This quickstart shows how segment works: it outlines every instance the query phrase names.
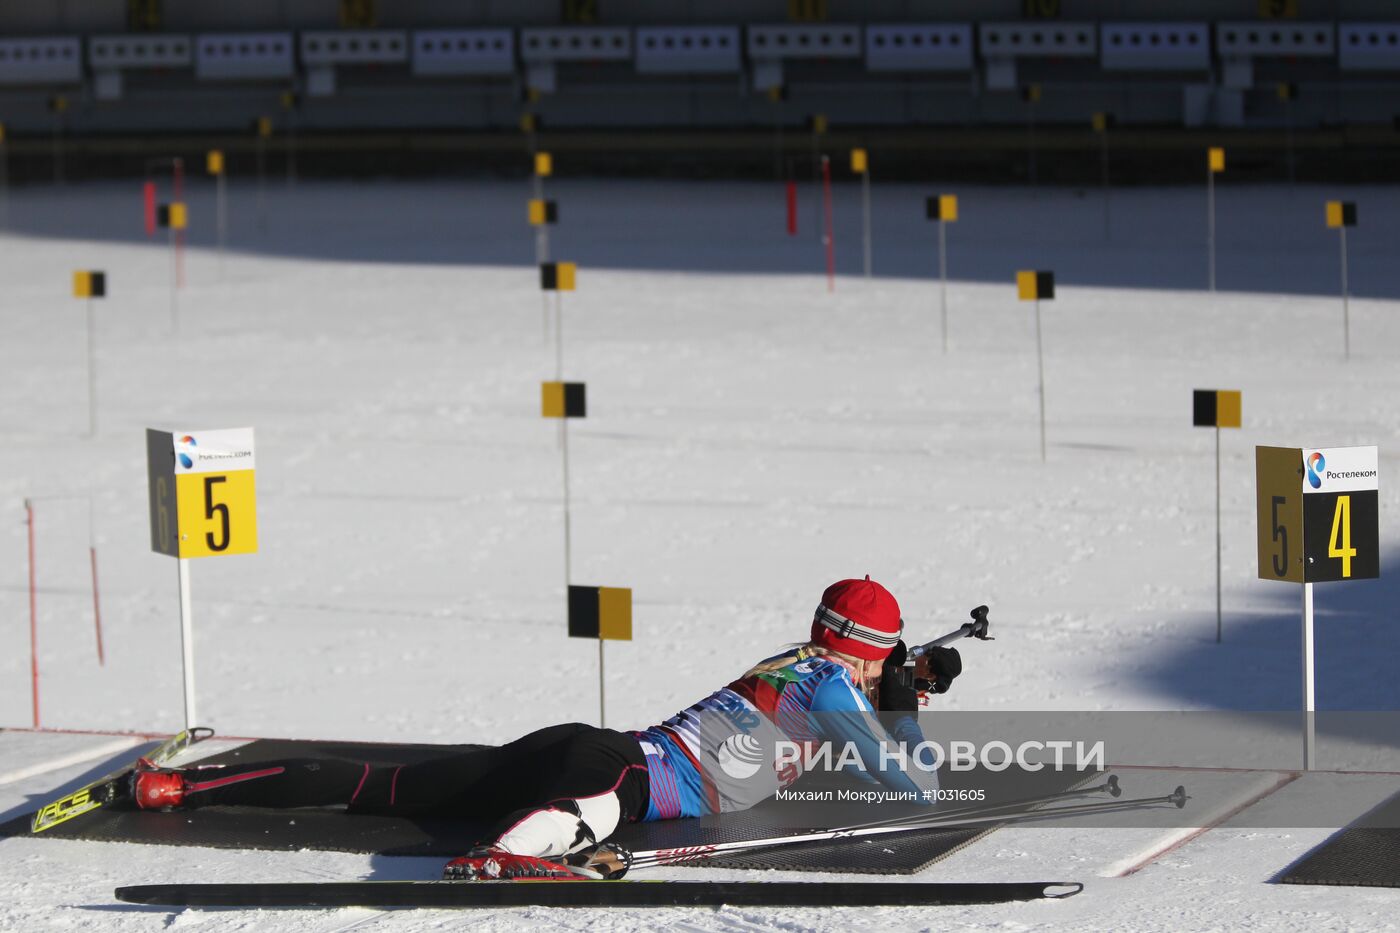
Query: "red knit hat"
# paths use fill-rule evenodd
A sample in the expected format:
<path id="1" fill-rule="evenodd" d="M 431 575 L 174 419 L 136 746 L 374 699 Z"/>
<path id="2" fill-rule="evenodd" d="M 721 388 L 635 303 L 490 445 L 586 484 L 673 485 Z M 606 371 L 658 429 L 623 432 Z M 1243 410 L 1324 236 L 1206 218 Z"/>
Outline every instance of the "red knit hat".
<path id="1" fill-rule="evenodd" d="M 867 575 L 864 580 L 849 579 L 840 581 L 827 588 L 817 609 L 811 631 L 811 642 L 840 653 L 867 660 L 879 660 L 888 656 L 901 636 L 903 627 L 899 606 L 891 594 Z"/>

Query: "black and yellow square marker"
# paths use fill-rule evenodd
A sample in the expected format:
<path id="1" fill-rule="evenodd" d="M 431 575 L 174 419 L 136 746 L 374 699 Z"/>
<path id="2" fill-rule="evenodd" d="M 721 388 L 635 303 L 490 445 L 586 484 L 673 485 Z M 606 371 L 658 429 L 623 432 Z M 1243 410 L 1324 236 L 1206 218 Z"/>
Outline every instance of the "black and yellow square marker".
<path id="1" fill-rule="evenodd" d="M 575 290 L 576 280 L 576 263 L 570 262 L 552 262 L 540 264 L 542 290 L 569 291 Z"/>
<path id="2" fill-rule="evenodd" d="M 539 177 L 548 177 L 552 175 L 553 166 L 551 153 L 547 152 L 537 152 L 534 156 L 534 174 Z"/>
<path id="3" fill-rule="evenodd" d="M 958 206 L 957 195 L 943 195 L 931 196 L 926 199 L 926 212 L 928 220 L 935 220 L 945 222 L 955 222 L 958 218 Z"/>
<path id="4" fill-rule="evenodd" d="M 1298 84 L 1291 82 L 1279 82 L 1276 87 L 1277 98 L 1281 101 L 1290 102 L 1298 99 Z"/>
<path id="5" fill-rule="evenodd" d="M 1237 390 L 1198 390 L 1193 390 L 1193 426 L 1202 427 L 1241 428 L 1241 392 Z"/>
<path id="6" fill-rule="evenodd" d="M 222 151 L 216 149 L 207 151 L 206 160 L 206 170 L 209 175 L 220 176 L 224 174 L 225 168 L 224 155 Z"/>
<path id="7" fill-rule="evenodd" d="M 608 640 L 632 640 L 632 592 L 630 588 L 593 587 L 570 585 L 568 589 L 568 637 L 589 638 Z"/>
<path id="8" fill-rule="evenodd" d="M 1023 301 L 1044 300 L 1054 299 L 1054 276 L 1052 271 L 1018 271 L 1017 278 L 1018 298 Z"/>
<path id="9" fill-rule="evenodd" d="M 544 382 L 542 386 L 542 416 L 548 418 L 586 418 L 586 392 L 584 383 Z"/>
<path id="10" fill-rule="evenodd" d="M 1096 112 L 1092 115 L 1091 122 L 1092 129 L 1096 132 L 1103 133 L 1116 126 L 1116 118 L 1112 113 L 1106 112 Z"/>
<path id="11" fill-rule="evenodd" d="M 1210 147 L 1208 150 L 1208 167 L 1210 172 L 1215 173 L 1222 173 L 1225 169 L 1225 150 L 1220 147 Z"/>
<path id="12" fill-rule="evenodd" d="M 788 100 L 788 91 L 786 85 L 774 85 L 766 88 L 766 95 L 769 101 L 776 103 Z"/>
<path id="13" fill-rule="evenodd" d="M 270 118 L 264 116 L 256 118 L 253 122 L 253 130 L 256 135 L 261 138 L 269 138 L 272 134 L 272 122 Z"/>
<path id="14" fill-rule="evenodd" d="M 1023 102 L 1030 103 L 1035 103 L 1040 101 L 1042 96 L 1042 89 L 1040 84 L 1032 84 L 1023 85 L 1020 89 L 1020 95 Z"/>
<path id="15" fill-rule="evenodd" d="M 96 298 L 105 297 L 105 273 L 101 271 L 74 271 L 73 276 L 73 298 Z"/>
<path id="16" fill-rule="evenodd" d="M 55 114 L 60 114 L 66 112 L 69 108 L 69 101 L 67 97 L 62 95 L 54 95 L 48 99 L 48 109 Z"/>
<path id="17" fill-rule="evenodd" d="M 531 199 L 528 203 L 528 213 L 529 223 L 534 226 L 557 223 L 558 219 L 557 203 L 551 200 Z"/>
<path id="18" fill-rule="evenodd" d="M 5 127 L 3 123 L 0 123 L 0 144 L 3 144 L 5 141 Z"/>
<path id="19" fill-rule="evenodd" d="M 810 116 L 808 122 L 808 126 L 811 132 L 815 134 L 824 134 L 828 132 L 829 122 L 826 114 L 818 113 Z"/>
<path id="20" fill-rule="evenodd" d="M 519 123 L 520 130 L 524 133 L 529 134 L 537 132 L 540 127 L 540 121 L 538 115 L 531 112 L 526 112 L 521 115 Z"/>
<path id="21" fill-rule="evenodd" d="M 868 172 L 868 154 L 866 149 L 862 148 L 856 148 L 851 150 L 850 157 L 850 167 L 853 174 L 864 174 Z"/>
<path id="22" fill-rule="evenodd" d="M 1326 205 L 1326 225 L 1330 228 L 1350 227 L 1357 225 L 1357 210 L 1355 202 L 1329 201 Z"/>
<path id="23" fill-rule="evenodd" d="M 299 103 L 299 95 L 291 91 L 283 91 L 279 97 L 281 105 L 285 110 L 291 110 L 296 108 Z"/>
<path id="24" fill-rule="evenodd" d="M 168 228 L 176 230 L 184 230 L 187 226 L 187 210 L 184 202 L 172 202 L 159 206 L 157 215 L 158 225 L 163 228 Z"/>

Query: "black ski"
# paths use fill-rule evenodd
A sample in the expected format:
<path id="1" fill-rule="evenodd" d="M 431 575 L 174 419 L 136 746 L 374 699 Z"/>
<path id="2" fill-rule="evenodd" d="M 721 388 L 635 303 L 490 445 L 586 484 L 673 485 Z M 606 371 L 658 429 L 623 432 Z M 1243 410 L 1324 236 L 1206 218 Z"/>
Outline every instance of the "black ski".
<path id="1" fill-rule="evenodd" d="M 1070 897 L 1084 888 L 1078 882 L 998 882 L 982 883 L 725 881 L 517 880 L 513 881 L 361 881 L 357 882 L 152 884 L 116 888 L 116 899 L 131 903 L 174 906 L 315 908 L 368 907 L 476 908 L 542 906 L 559 907 L 717 907 L 723 905 L 746 907 L 906 906 L 966 905 Z"/>

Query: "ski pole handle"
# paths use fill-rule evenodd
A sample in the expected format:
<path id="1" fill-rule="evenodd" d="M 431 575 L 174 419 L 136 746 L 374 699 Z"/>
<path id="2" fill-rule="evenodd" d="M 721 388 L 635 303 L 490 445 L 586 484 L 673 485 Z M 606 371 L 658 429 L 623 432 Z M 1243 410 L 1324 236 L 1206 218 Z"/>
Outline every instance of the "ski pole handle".
<path id="1" fill-rule="evenodd" d="M 942 647 L 967 637 L 972 637 L 981 640 L 996 640 L 987 634 L 989 623 L 987 616 L 989 609 L 985 605 L 974 608 L 970 613 L 973 621 L 962 625 L 956 630 L 930 642 L 912 647 L 908 651 L 907 658 L 911 661 L 922 656 L 934 647 Z"/>

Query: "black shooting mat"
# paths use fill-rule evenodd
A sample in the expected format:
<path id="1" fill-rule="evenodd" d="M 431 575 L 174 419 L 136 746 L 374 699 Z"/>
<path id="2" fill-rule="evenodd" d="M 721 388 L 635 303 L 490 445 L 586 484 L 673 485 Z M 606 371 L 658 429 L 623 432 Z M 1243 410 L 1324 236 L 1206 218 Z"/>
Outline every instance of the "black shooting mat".
<path id="1" fill-rule="evenodd" d="M 440 817 L 403 817 L 345 813 L 341 808 L 276 809 L 220 806 L 168 812 L 103 808 L 45 830 L 44 837 L 263 850 L 322 850 L 398 856 L 459 856 L 489 827 L 484 822 Z M 791 845 L 685 863 L 713 867 L 898 874 L 916 872 L 967 845 L 995 827 L 988 823 L 966 827 L 920 830 Z M 782 804 L 771 800 L 746 811 L 704 817 L 623 825 L 609 840 L 634 851 L 683 848 L 792 835 L 796 830 L 782 817 Z M 199 764 L 249 764 L 286 758 L 343 758 L 380 764 L 409 764 L 480 746 L 403 745 L 275 740 L 260 740 L 199 760 Z M 1010 791 L 1009 775 L 977 770 L 940 776 L 943 788 L 985 788 L 989 801 L 1024 796 L 1024 790 Z M 834 807 L 832 824 L 855 823 L 914 813 L 929 814 L 937 812 L 918 805 L 885 804 L 878 807 Z M 1041 771 L 1035 793 L 1064 791 L 1085 781 L 1085 773 Z M 809 774 L 793 787 L 804 790 L 844 787 L 833 775 Z M 29 836 L 32 814 L 0 825 L 0 836 Z"/>
<path id="2" fill-rule="evenodd" d="M 1394 828 L 1400 825 L 1400 793 L 1388 799 L 1351 825 L 1338 832 L 1287 869 L 1278 880 L 1283 883 L 1380 887 L 1400 887 L 1400 829 Z"/>

